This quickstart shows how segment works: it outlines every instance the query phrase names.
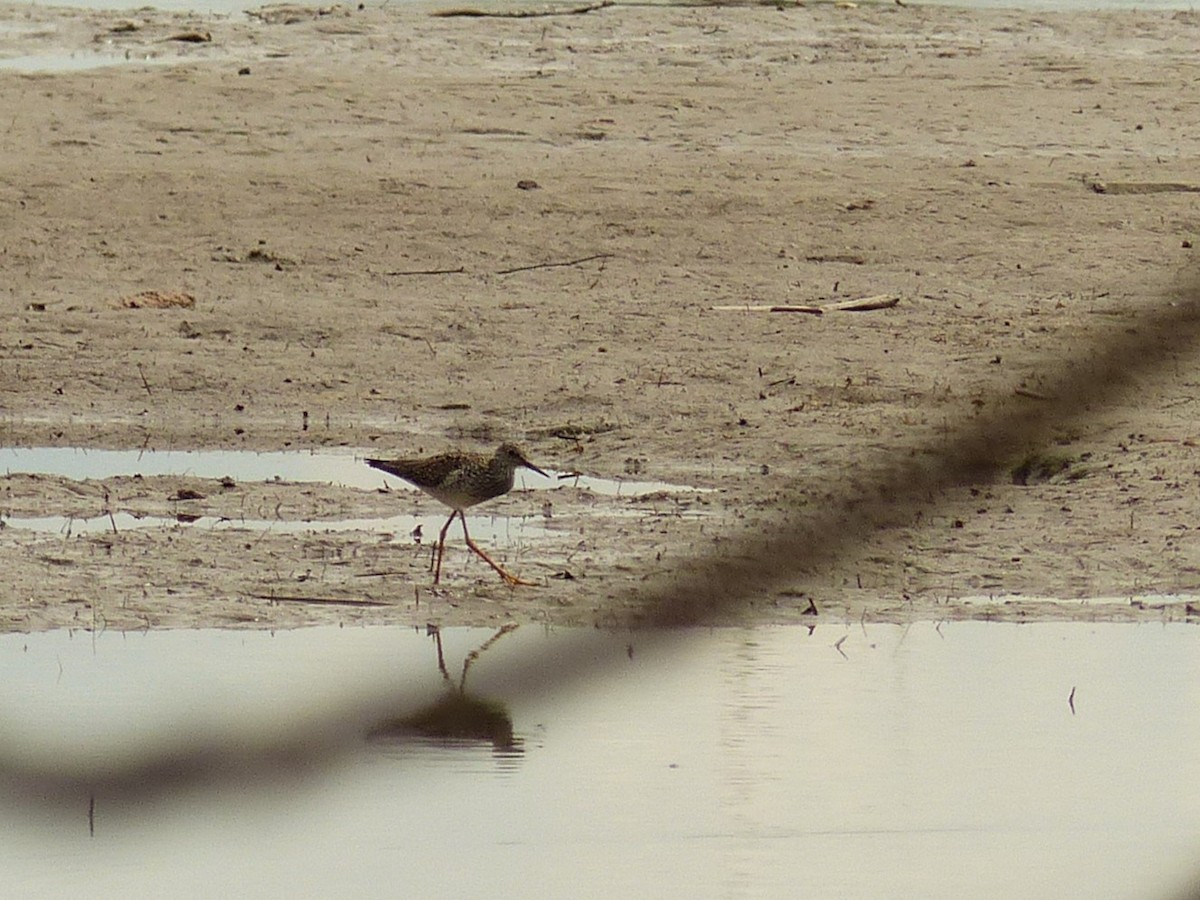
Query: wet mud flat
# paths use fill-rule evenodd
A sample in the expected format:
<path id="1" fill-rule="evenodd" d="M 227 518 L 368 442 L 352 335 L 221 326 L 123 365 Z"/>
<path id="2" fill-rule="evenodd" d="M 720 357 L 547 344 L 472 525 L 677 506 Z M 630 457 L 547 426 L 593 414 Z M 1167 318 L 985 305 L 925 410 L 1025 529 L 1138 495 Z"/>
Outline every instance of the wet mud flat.
<path id="1" fill-rule="evenodd" d="M 676 556 L 681 546 L 709 545 L 718 555 L 728 536 L 747 526 L 734 501 L 718 490 L 657 482 L 602 479 L 556 472 L 523 476 L 516 490 L 468 516 L 472 535 L 533 586 L 505 588 L 485 565 L 467 554 L 456 523 L 449 532 L 443 583 L 434 587 L 430 570 L 434 545 L 447 513 L 444 507 L 398 480 L 380 477 L 351 455 L 326 453 L 255 454 L 221 452 L 155 453 L 7 450 L 8 465 L 33 470 L 0 477 L 0 551 L 8 560 L 10 601 L 3 606 L 3 622 L 13 631 L 72 626 L 92 630 L 211 626 L 288 627 L 328 623 L 484 624 L 523 621 L 576 625 L 626 626 L 648 621 L 644 597 L 687 572 L 693 561 Z M 979 618 L 1024 621 L 1067 618 L 1111 621 L 1190 620 L 1200 604 L 1188 594 L 1096 597 L 1068 603 L 1058 598 L 966 593 L 925 604 L 874 592 L 858 581 L 859 607 L 831 589 L 781 587 L 769 596 L 734 597 L 716 619 L 726 623 Z M 275 469 L 304 480 L 203 477 L 192 472 L 268 472 Z M 787 523 L 777 518 L 760 525 L 764 541 Z M 153 474 L 105 474 L 143 468 Z"/>
<path id="2" fill-rule="evenodd" d="M 424 580 L 430 534 L 444 513 L 422 497 L 380 497 L 376 485 L 304 484 L 293 475 L 191 470 L 91 475 L 4 471 L 0 615 L 10 628 L 387 621 L 491 622 L 499 618 L 584 624 L 637 621 L 644 601 L 715 556 L 768 563 L 784 530 L 849 506 L 856 485 L 894 459 L 953 464 L 956 437 L 1006 404 L 1061 413 L 1036 441 L 983 477 L 904 497 L 882 529 L 830 514 L 819 543 L 840 542 L 837 557 L 790 551 L 791 574 L 722 605 L 725 619 L 1133 618 L 1194 620 L 1200 545 L 1194 525 L 1197 400 L 1189 353 L 1148 351 L 1114 375 L 1128 390 L 1103 402 L 1055 405 L 1054 381 L 1183 297 L 1194 248 L 1197 95 L 1189 89 L 1200 18 L 1183 12 L 1061 14 L 901 7 L 621 8 L 525 19 L 446 18 L 394 4 L 326 15 L 179 18 L 7 7 L 3 57 L 112 44 L 122 63 L 86 71 L 0 69 L 0 105 L 12 111 L 0 173 L 6 290 L 0 296 L 0 443 L 7 447 L 276 451 L 310 449 L 410 456 L 515 440 L 548 469 L 711 489 L 701 496 L 591 497 L 515 493 L 480 512 L 504 521 L 487 544 L 540 587 L 512 592 L 450 544 L 451 581 L 435 595 Z M 839 303 L 887 295 L 895 304 L 849 313 Z M 136 61 L 146 47 L 172 57 L 170 67 Z"/>
<path id="3" fill-rule="evenodd" d="M 550 617 L 535 612 L 546 590 L 497 590 L 493 573 L 468 557 L 457 522 L 448 534 L 444 584 L 434 588 L 430 568 L 433 548 L 449 511 L 415 489 L 367 469 L 361 460 L 345 454 L 166 453 L 35 450 L 5 452 L 7 465 L 32 470 L 0 477 L 0 549 L 11 559 L 9 588 L 25 599 L 5 605 L 9 627 L 25 630 L 44 617 L 45 627 L 138 628 L 209 624 L 287 626 L 335 621 L 483 622 Z M 710 491 L 633 479 L 617 481 L 553 472 L 548 477 L 526 476 L 537 488 L 517 491 L 468 516 L 471 534 L 543 588 L 554 585 L 560 618 L 609 618 L 590 602 L 590 593 L 613 591 L 607 572 L 632 573 L 635 567 L 619 557 L 634 543 L 660 555 L 665 521 L 701 531 L 715 519 Z M 285 472 L 306 480 L 252 479 L 256 472 Z M 238 472 L 215 479 L 190 472 Z M 158 474 L 105 474 L 144 469 Z M 69 477 L 87 470 L 92 478 Z"/>
<path id="4" fill-rule="evenodd" d="M 0 161 L 0 230 L 0 616 L 5 762 L 38 787 L 108 778 L 109 793 L 80 795 L 47 830 L 43 792 L 7 813 L 4 871 L 48 894 L 160 895 L 204 879 L 248 896 L 401 882 L 420 894 L 530 883 L 681 890 L 791 896 L 800 882 L 825 893 L 1015 896 L 1098 877 L 1115 892 L 1175 881 L 1194 843 L 1193 781 L 1194 683 L 1200 540 L 1194 527 L 1197 402 L 1191 357 L 1169 342 L 1120 373 L 1131 389 L 1115 401 L 1063 404 L 1054 379 L 1180 298 L 1195 228 L 1195 13 L 1063 14 L 923 9 L 910 4 L 869 7 L 614 8 L 524 20 L 446 19 L 400 4 L 243 19 L 9 9 L 14 39 L 0 26 L 0 107 L 11 111 Z M 516 439 L 544 469 L 586 477 L 525 484 L 471 516 L 472 535 L 535 588 L 508 589 L 451 534 L 441 587 L 430 589 L 430 545 L 447 512 L 354 459 L 492 447 Z M 1057 426 L 977 478 L 939 480 L 970 427 L 1006 403 L 1055 409 Z M 411 704 L 446 691 L 479 698 L 505 727 L 486 735 L 409 741 L 388 729 L 369 744 L 346 721 L 385 709 L 411 728 Z M 651 603 L 703 578 L 712 559 L 757 585 L 729 591 L 708 621 L 758 627 L 640 630 Z M 861 484 L 899 460 L 925 463 L 927 492 L 894 479 L 873 499 L 888 521 L 854 515 Z M 194 761 L 219 790 L 146 804 L 145 760 L 172 782 Z M 44 60 L 88 44 L 123 60 L 102 70 L 45 72 Z M 339 725 L 336 783 L 307 766 Z M 255 791 L 220 789 L 248 761 L 271 810 L 255 809 Z M 884 294 L 896 304 L 843 315 L 835 304 Z M 337 473 L 294 470 L 282 450 L 336 465 Z M 444 847 L 459 847 L 466 864 L 447 870 Z M 789 528 L 813 539 L 781 552 Z"/>

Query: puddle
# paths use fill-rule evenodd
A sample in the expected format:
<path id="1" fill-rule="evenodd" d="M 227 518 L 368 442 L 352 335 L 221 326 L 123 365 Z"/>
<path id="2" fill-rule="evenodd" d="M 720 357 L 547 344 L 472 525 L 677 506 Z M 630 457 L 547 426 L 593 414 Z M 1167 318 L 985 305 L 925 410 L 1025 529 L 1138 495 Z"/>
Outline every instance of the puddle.
<path id="1" fill-rule="evenodd" d="M 63 50 L 0 58 L 0 71 L 10 71 L 24 74 L 58 72 L 74 72 L 126 64 L 137 65 L 158 64 L 186 61 L 181 58 L 165 58 L 153 53 L 115 53 L 86 50 L 70 51 Z"/>
<path id="2" fill-rule="evenodd" d="M 52 475 L 78 480 L 130 476 L 174 475 L 218 479 L 229 475 L 238 481 L 278 481 L 321 483 L 372 491 L 386 485 L 394 489 L 418 490 L 402 480 L 368 468 L 359 455 L 324 451 L 253 452 L 249 451 L 190 451 L 86 450 L 74 448 L 4 448 L 0 450 L 0 472 Z M 515 490 L 551 490 L 566 486 L 578 487 L 605 496 L 634 497 L 660 493 L 693 493 L 706 490 L 654 481 L 635 481 L 559 473 L 545 467 L 549 478 L 521 468 L 516 472 Z"/>
<path id="3" fill-rule="evenodd" d="M 26 896 L 183 896 L 195 890 L 246 897 L 375 895 L 381 884 L 402 885 L 405 895 L 514 897 L 543 896 L 832 897 L 1174 897 L 1200 857 L 1200 742 L 1200 630 L 1185 625 L 997 624 L 957 621 L 939 625 L 696 630 L 672 645 L 601 631 L 446 629 L 442 669 L 430 637 L 406 628 L 322 628 L 285 632 L 61 632 L 0 636 L 0 775 L 15 756 L 42 767 L 121 766 L 121 752 L 146 755 L 166 746 L 180 765 L 190 747 L 248 753 L 268 736 L 304 727 L 312 738 L 287 745 L 312 754 L 328 745 L 321 724 L 349 711 L 383 710 L 391 698 L 451 697 L 473 655 L 463 695 L 478 727 L 433 725 L 431 716 L 402 716 L 407 725 L 366 742 L 353 734 L 335 759 L 267 755 L 261 770 L 226 766 L 220 756 L 201 756 L 208 779 L 230 777 L 229 789 L 146 795 L 142 781 L 127 801 L 116 788 L 51 809 L 38 805 L 40 793 L 0 792 L 0 861 L 7 883 Z M 562 685 L 559 663 L 584 657 L 600 662 L 586 684 Z M 505 687 L 519 662 L 540 673 L 526 694 Z"/>
<path id="4" fill-rule="evenodd" d="M 419 490 L 400 479 L 367 467 L 360 456 L 349 452 L 157 451 L 85 450 L 74 448 L 0 448 L 0 473 L 54 476 L 82 481 L 125 476 L 186 476 L 207 479 L 233 478 L 238 482 L 314 483 L 374 492 L 385 487 L 399 493 Z M 391 532 L 404 541 L 420 525 L 425 542 L 434 542 L 446 519 L 439 506 L 432 515 L 400 515 L 372 518 L 293 520 L 188 516 L 188 504 L 182 503 L 173 517 L 138 515 L 125 511 L 87 516 L 0 517 L 0 525 L 21 530 L 70 536 L 136 529 L 172 527 L 304 534 L 360 531 Z M 548 478 L 524 469 L 516 472 L 515 490 L 551 491 L 571 487 L 633 502 L 666 494 L 685 495 L 705 490 L 653 481 L 630 481 L 561 474 L 547 468 Z M 489 541 L 535 539 L 552 534 L 542 516 L 500 516 L 484 514 L 467 515 L 471 536 Z"/>
<path id="5" fill-rule="evenodd" d="M 299 520 L 234 518 L 180 514 L 173 517 L 139 516 L 125 511 L 83 518 L 62 516 L 28 517 L 0 517 L 0 527 L 73 536 L 156 528 L 185 528 L 218 531 L 244 531 L 289 534 L 339 533 L 360 531 L 393 533 L 398 539 L 406 540 L 419 526 L 425 543 L 436 542 L 437 535 L 446 521 L 446 516 L 421 516 L 403 515 L 379 518 L 352 518 L 329 520 Z M 495 542 L 503 540 L 509 543 L 549 536 L 551 532 L 532 517 L 494 516 L 467 516 L 469 529 L 473 537 L 485 538 Z M 447 540 L 461 534 L 461 526 L 456 524 Z"/>
<path id="6" fill-rule="evenodd" d="M 155 0 L 151 3 L 131 2 L 122 3 L 111 0 L 62 0 L 55 2 L 48 0 L 37 0 L 32 5 L 36 7 L 49 7 L 62 6 L 75 9 L 107 11 L 125 9 L 154 9 L 166 12 L 174 12 L 221 16 L 235 16 L 240 13 L 268 5 L 258 0 Z"/>
<path id="7" fill-rule="evenodd" d="M 1134 592 L 1120 595 L 1104 595 L 1092 596 L 1082 599 L 1066 600 L 1060 597 L 1034 594 L 1012 594 L 970 595 L 957 599 L 956 603 L 964 607 L 979 606 L 994 607 L 999 597 L 1023 603 L 1036 604 L 1053 604 L 1063 608 L 1074 605 L 1092 608 L 1107 606 L 1134 607 L 1142 609 L 1158 609 L 1190 607 L 1194 605 L 1200 606 L 1200 594 L 1186 593 L 1175 593 L 1171 594 Z M 1189 608 L 1188 615 L 1193 614 Z"/>

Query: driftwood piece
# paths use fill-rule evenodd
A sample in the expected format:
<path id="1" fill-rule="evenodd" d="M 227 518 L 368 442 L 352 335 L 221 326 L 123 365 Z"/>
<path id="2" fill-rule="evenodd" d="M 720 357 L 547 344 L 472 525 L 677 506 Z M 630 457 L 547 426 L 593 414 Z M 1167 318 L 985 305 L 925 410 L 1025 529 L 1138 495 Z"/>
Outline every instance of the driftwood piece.
<path id="1" fill-rule="evenodd" d="M 895 295 L 882 294 L 842 301 L 822 306 L 810 305 L 750 305 L 744 304 L 715 306 L 711 309 L 718 311 L 766 312 L 773 313 L 805 313 L 822 316 L 826 311 L 868 311 L 892 308 L 899 303 L 900 298 Z"/>
<path id="2" fill-rule="evenodd" d="M 896 306 L 899 302 L 899 296 L 882 294 L 857 299 L 838 302 L 824 308 L 831 310 L 844 311 L 871 311 L 891 308 Z"/>
<path id="3" fill-rule="evenodd" d="M 539 17 L 583 14 L 613 6 L 613 0 L 599 0 L 601 1 L 580 6 L 539 10 L 487 10 L 476 8 L 455 8 L 444 10 L 437 10 L 430 13 L 431 16 L 444 18 L 455 17 L 529 18 Z"/>
<path id="4" fill-rule="evenodd" d="M 1200 184 L 1177 182 L 1106 182 L 1098 179 L 1090 178 L 1085 180 L 1085 184 L 1095 193 L 1112 195 L 1123 194 L 1185 193 L 1200 193 Z"/>

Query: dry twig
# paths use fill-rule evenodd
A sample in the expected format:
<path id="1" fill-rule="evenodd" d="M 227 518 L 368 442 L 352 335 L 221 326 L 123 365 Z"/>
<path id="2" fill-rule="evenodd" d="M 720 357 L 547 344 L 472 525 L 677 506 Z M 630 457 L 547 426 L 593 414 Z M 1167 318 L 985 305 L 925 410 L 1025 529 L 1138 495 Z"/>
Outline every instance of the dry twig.
<path id="1" fill-rule="evenodd" d="M 300 595 L 285 595 L 258 593 L 250 593 L 249 597 L 276 602 L 288 602 L 324 605 L 340 605 L 360 607 L 383 607 L 393 605 L 383 601 L 348 598 L 304 596 Z"/>
<path id="2" fill-rule="evenodd" d="M 599 253 L 575 259 L 565 261 L 542 263 L 520 266 L 497 271 L 495 275 L 504 275 L 539 269 L 572 266 L 594 260 L 611 258 L 615 254 L 607 253 Z"/>
<path id="3" fill-rule="evenodd" d="M 392 271 L 384 273 L 388 276 L 428 276 L 448 274 L 461 274 L 465 272 L 465 266 L 461 266 L 451 269 L 408 270 Z"/>
<path id="4" fill-rule="evenodd" d="M 711 307 L 715 311 L 767 312 L 774 313 L 804 313 L 816 315 L 823 315 L 824 311 L 821 307 L 808 305 L 743 305 L 722 305 Z"/>
<path id="5" fill-rule="evenodd" d="M 486 10 L 475 8 L 456 8 L 445 10 L 438 10 L 430 13 L 431 16 L 444 18 L 457 17 L 529 18 L 540 17 L 583 14 L 613 6 L 613 0 L 601 0 L 599 2 L 573 7 L 542 10 Z"/>

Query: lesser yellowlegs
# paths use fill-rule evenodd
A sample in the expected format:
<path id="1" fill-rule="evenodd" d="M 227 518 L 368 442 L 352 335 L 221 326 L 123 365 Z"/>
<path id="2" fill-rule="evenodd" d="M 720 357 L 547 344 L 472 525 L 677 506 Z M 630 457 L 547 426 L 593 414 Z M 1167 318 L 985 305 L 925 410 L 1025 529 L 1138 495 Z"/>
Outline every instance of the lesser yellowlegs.
<path id="1" fill-rule="evenodd" d="M 447 531 L 456 516 L 460 519 L 468 547 L 485 561 L 510 585 L 531 584 L 511 574 L 488 556 L 470 537 L 463 510 L 506 493 L 512 489 L 516 467 L 525 467 L 545 476 L 545 472 L 530 462 L 519 448 L 509 443 L 503 443 L 492 455 L 452 452 L 431 457 L 391 460 L 365 459 L 369 466 L 404 479 L 452 509 L 451 515 L 441 530 L 437 544 L 434 584 L 439 583 L 441 565 Z"/>

